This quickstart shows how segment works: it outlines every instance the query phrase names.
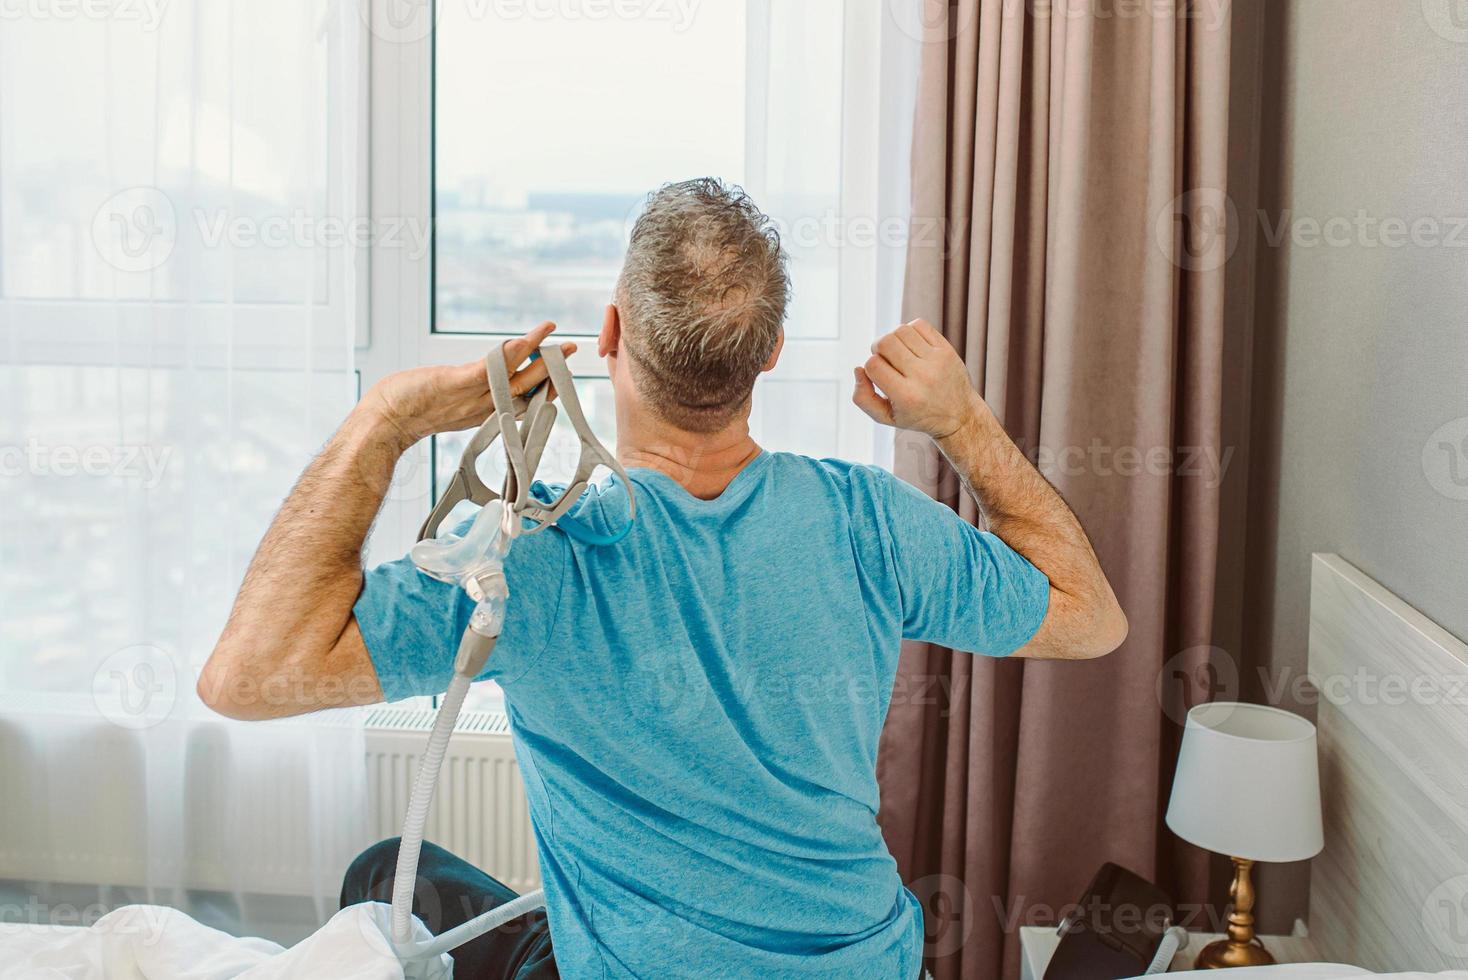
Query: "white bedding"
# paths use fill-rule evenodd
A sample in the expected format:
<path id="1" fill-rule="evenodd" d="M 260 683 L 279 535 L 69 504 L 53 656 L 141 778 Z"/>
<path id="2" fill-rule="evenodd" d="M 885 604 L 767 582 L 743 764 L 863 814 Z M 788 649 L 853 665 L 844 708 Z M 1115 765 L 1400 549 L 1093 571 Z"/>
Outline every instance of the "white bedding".
<path id="1" fill-rule="evenodd" d="M 1227 969 L 1226 973 L 1229 980 L 1330 980 L 1338 978 L 1370 975 L 1368 971 L 1352 966 L 1328 963 L 1303 963 L 1299 964 L 1282 964 L 1260 967 L 1239 967 Z M 1218 980 L 1220 971 L 1210 970 L 1182 971 L 1166 974 L 1171 977 Z"/>
<path id="2" fill-rule="evenodd" d="M 448 957 L 425 961 L 404 972 L 386 939 L 389 907 L 382 904 L 362 904 L 343 909 L 312 936 L 288 950 L 264 939 L 234 937 L 200 924 L 175 909 L 153 906 L 130 906 L 111 912 L 89 928 L 0 923 L 0 974 L 19 980 L 317 980 L 326 976 L 340 980 L 452 980 L 452 964 Z M 1227 980 L 1319 980 L 1372 975 L 1356 966 L 1313 963 L 1230 969 Z M 1386 980 L 1468 980 L 1468 971 L 1449 971 L 1438 973 L 1401 973 L 1373 975 Z M 1166 975 L 1181 980 L 1219 980 L 1217 971 L 1190 971 Z M 418 940 L 428 939 L 428 931 L 415 919 Z"/>
<path id="3" fill-rule="evenodd" d="M 328 977 L 344 980 L 452 980 L 452 965 L 447 956 L 421 963 L 405 973 L 386 939 L 389 908 L 379 903 L 344 908 L 312 936 L 288 949 L 262 939 L 240 939 L 197 923 L 178 910 L 154 906 L 129 906 L 110 913 L 88 928 L 10 924 L 0 925 L 0 975 L 19 980 L 311 980 Z M 415 920 L 419 940 L 428 938 L 427 930 Z"/>
<path id="4" fill-rule="evenodd" d="M 1435 973 L 1410 972 L 1387 974 L 1373 974 L 1361 968 L 1342 964 L 1320 963 L 1302 963 L 1298 964 L 1280 964 L 1271 966 L 1230 968 L 1226 972 L 1227 980 L 1330 980 L 1347 977 L 1372 976 L 1394 980 L 1425 980 L 1430 977 L 1436 980 L 1468 980 L 1468 972 L 1450 971 Z M 1219 980 L 1219 971 L 1206 970 L 1169 973 L 1166 977 L 1193 980 Z"/>

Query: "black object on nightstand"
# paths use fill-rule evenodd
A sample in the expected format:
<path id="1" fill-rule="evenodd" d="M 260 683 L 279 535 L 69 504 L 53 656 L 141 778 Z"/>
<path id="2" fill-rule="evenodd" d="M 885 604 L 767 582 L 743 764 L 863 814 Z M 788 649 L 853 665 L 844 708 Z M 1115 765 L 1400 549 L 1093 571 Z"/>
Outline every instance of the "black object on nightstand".
<path id="1" fill-rule="evenodd" d="M 1043 980 L 1115 980 L 1145 974 L 1175 916 L 1171 899 L 1153 884 L 1121 866 L 1109 862 L 1101 868 L 1076 906 L 1061 924 L 1058 931 L 1062 937 L 1046 969 Z"/>

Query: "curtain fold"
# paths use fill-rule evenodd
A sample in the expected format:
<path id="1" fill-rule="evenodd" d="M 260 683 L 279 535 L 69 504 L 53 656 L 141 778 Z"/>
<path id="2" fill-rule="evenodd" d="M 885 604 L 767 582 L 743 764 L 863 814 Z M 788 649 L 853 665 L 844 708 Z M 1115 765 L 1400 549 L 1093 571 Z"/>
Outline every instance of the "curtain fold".
<path id="1" fill-rule="evenodd" d="M 1221 419 L 1234 394 L 1223 391 L 1224 247 L 1201 222 L 1225 210 L 1229 90 L 1228 6 L 1169 0 L 1135 5 L 959 0 L 924 41 L 913 151 L 914 226 L 943 229 L 910 245 L 903 316 L 930 318 L 963 355 L 976 385 L 1016 441 L 1052 481 L 1083 522 L 1130 618 L 1130 639 L 1110 658 L 1083 664 L 996 662 L 919 644 L 904 650 L 899 689 L 935 691 L 936 698 L 894 699 L 879 759 L 883 828 L 904 876 L 927 907 L 929 967 L 937 978 L 1015 976 L 1019 925 L 1053 924 L 1104 861 L 1116 861 L 1161 884 L 1180 902 L 1205 902 L 1210 884 L 1206 854 L 1176 844 L 1161 827 L 1182 705 L 1198 699 L 1198 667 L 1212 639 L 1221 470 L 1233 455 L 1221 444 Z M 896 472 L 977 524 L 976 508 L 930 442 L 904 435 L 896 440 Z"/>
<path id="2" fill-rule="evenodd" d="M 362 717 L 352 711 L 260 726 L 229 722 L 205 710 L 193 690 L 254 549 L 294 479 L 356 399 L 353 364 L 361 243 L 371 233 L 357 209 L 365 179 L 359 151 L 365 27 L 354 5 L 324 0 L 253 0 L 245 2 L 116 6 L 71 17 L 39 10 L 6 21 L 0 39 L 0 477 L 0 878 L 23 881 L 41 922 L 136 901 L 171 904 L 226 930 L 294 942 L 334 911 L 341 874 L 365 839 L 366 792 Z"/>

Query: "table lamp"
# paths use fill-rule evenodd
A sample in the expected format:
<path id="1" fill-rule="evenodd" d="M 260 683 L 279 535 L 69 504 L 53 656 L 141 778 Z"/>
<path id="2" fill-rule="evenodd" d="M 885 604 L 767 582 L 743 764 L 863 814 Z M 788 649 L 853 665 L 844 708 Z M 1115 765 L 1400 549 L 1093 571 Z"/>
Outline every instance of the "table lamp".
<path id="1" fill-rule="evenodd" d="M 1315 726 L 1297 715 L 1276 708 L 1231 702 L 1216 702 L 1195 706 L 1187 716 L 1166 822 L 1179 837 L 1202 848 L 1231 857 L 1234 867 L 1227 938 L 1210 944 L 1198 954 L 1195 969 L 1265 965 L 1275 962 L 1254 933 L 1255 890 L 1249 874 L 1255 861 L 1280 862 L 1303 860 L 1318 854 L 1323 845 Z"/>

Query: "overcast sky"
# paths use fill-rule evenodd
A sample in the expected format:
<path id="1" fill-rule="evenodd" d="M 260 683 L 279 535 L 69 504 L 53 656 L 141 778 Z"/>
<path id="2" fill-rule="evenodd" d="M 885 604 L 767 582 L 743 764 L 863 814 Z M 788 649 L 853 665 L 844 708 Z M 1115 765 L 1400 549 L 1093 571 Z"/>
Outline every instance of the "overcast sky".
<path id="1" fill-rule="evenodd" d="M 540 11 L 539 17 L 496 15 L 496 11 L 520 9 L 513 0 L 448 0 L 439 22 L 437 60 L 437 166 L 440 183 L 450 187 L 468 178 L 484 178 L 500 190 L 643 192 L 667 180 L 707 174 L 743 179 L 745 40 L 744 3 L 727 0 L 623 0 L 625 7 L 646 12 L 641 18 L 570 16 L 547 18 L 544 12 L 582 10 L 577 0 L 525 0 L 525 9 Z M 586 9 L 616 9 L 610 1 Z"/>

